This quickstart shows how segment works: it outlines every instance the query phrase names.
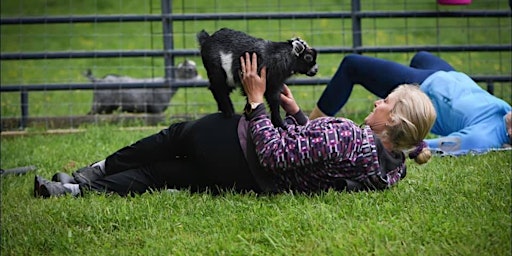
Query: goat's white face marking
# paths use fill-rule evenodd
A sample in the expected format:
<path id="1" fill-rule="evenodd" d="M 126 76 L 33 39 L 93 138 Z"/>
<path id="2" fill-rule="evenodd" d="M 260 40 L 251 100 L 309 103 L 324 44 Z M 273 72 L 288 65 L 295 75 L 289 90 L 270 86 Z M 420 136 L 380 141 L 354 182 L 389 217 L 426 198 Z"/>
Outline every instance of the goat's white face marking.
<path id="1" fill-rule="evenodd" d="M 232 69 L 232 61 L 233 63 L 232 53 L 225 53 L 222 51 L 219 52 L 221 59 L 221 64 L 226 74 L 227 78 L 226 82 L 228 86 L 233 87 L 235 87 L 235 84 Z"/>

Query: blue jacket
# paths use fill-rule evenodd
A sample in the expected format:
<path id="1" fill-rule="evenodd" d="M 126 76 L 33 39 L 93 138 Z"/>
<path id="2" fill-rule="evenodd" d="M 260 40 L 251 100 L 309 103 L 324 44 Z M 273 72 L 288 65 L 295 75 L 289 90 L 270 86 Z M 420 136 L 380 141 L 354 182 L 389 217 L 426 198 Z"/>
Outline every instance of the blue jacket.
<path id="1" fill-rule="evenodd" d="M 430 148 L 448 154 L 458 155 L 472 152 L 477 153 L 482 153 L 492 149 L 500 148 L 506 143 L 510 143 L 510 139 L 507 135 L 504 117 L 507 112 L 511 111 L 511 106 L 506 102 L 492 95 L 483 89 L 468 76 L 464 73 L 453 71 L 439 71 L 429 76 L 419 87 L 429 96 L 433 103 L 437 112 L 437 118 L 431 131 L 434 134 L 446 137 L 426 140 Z"/>

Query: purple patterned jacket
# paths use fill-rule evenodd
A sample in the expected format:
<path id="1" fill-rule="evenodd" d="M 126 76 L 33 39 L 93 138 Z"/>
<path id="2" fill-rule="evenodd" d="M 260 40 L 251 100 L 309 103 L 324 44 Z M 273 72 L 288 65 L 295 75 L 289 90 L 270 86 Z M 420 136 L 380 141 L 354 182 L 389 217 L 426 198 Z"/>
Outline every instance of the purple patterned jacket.
<path id="1" fill-rule="evenodd" d="M 360 127 L 350 120 L 343 118 L 326 117 L 309 121 L 302 111 L 293 116 L 288 115 L 285 119 L 287 126 L 286 130 L 274 127 L 268 117 L 263 103 L 254 112 L 242 119 L 239 125 L 239 134 L 243 140 L 248 136 L 246 154 L 253 173 L 265 190 L 276 191 L 288 190 L 306 192 L 324 191 L 330 189 L 358 191 L 363 190 L 385 189 L 396 183 L 406 175 L 405 158 L 403 152 L 391 153 L 384 149 L 379 139 L 374 137 L 372 130 L 367 126 Z M 349 189 L 350 184 L 356 184 L 355 188 Z M 246 128 L 248 135 L 243 134 Z M 251 157 L 253 151 L 257 155 Z M 258 166 L 254 166 L 256 160 Z"/>

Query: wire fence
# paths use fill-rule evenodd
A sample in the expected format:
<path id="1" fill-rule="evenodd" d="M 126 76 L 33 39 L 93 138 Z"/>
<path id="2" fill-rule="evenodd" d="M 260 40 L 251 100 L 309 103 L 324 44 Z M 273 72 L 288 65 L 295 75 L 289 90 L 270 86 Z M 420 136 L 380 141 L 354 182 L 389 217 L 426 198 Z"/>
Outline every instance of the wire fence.
<path id="1" fill-rule="evenodd" d="M 202 66 L 195 34 L 202 29 L 212 32 L 223 27 L 231 27 L 265 39 L 280 41 L 299 36 L 318 49 L 320 71 L 315 78 L 295 76 L 288 83 L 297 87 L 296 97 L 306 111 L 311 109 L 345 54 L 356 53 L 385 58 L 406 64 L 415 52 L 422 50 L 434 52 L 447 60 L 457 69 L 469 74 L 484 87 L 499 97 L 511 102 L 512 45 L 511 40 L 511 13 L 509 3 L 502 0 L 473 1 L 470 5 L 449 6 L 437 4 L 436 0 L 400 1 L 387 0 L 351 1 L 302 0 L 296 1 L 243 1 L 169 0 L 133 1 L 129 0 L 77 1 L 22 0 L 1 2 L 1 107 L 2 131 L 32 127 L 54 128 L 75 127 L 85 123 L 97 123 L 108 121 L 142 120 L 146 124 L 166 123 L 192 118 L 216 111 L 216 104 L 207 88 L 206 72 Z M 164 112 L 155 114 L 127 114 L 118 110 L 111 114 L 89 114 L 99 91 L 114 90 L 143 90 L 150 91 L 166 89 L 165 93 L 172 93 Z M 373 97 L 361 88 L 356 88 L 353 99 L 341 112 L 345 115 L 365 113 Z M 189 60 L 197 63 L 198 79 L 177 79 L 178 64 Z M 105 83 L 94 82 L 92 78 L 101 79 L 110 74 L 136 79 L 127 81 L 121 79 Z M 235 104 L 241 109 L 244 101 L 240 95 L 233 94 Z"/>

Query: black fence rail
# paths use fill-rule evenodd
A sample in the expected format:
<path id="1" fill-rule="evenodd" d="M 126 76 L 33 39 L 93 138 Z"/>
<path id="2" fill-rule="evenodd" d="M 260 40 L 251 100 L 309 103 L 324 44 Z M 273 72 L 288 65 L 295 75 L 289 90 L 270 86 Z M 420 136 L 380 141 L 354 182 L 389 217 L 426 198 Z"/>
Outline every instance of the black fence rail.
<path id="1" fill-rule="evenodd" d="M 481 45 L 435 45 L 413 46 L 394 46 L 378 47 L 364 46 L 362 42 L 362 19 L 389 18 L 469 18 L 473 17 L 490 18 L 511 18 L 511 10 L 450 11 L 361 11 L 359 0 L 351 0 L 352 11 L 328 12 L 292 13 L 233 13 L 197 14 L 172 14 L 172 0 L 161 0 L 161 6 L 162 13 L 154 15 L 115 15 L 81 16 L 57 16 L 0 18 L 0 26 L 16 25 L 46 24 L 90 23 L 113 22 L 162 22 L 162 30 L 163 50 L 92 51 L 18 52 L 20 53 L 4 52 L 0 53 L 0 61 L 17 60 L 99 58 L 162 57 L 165 62 L 164 68 L 165 82 L 141 83 L 116 83 L 106 84 L 101 87 L 89 83 L 43 84 L 4 85 L 0 86 L 0 92 L 20 92 L 21 117 L 19 127 L 23 129 L 27 126 L 28 112 L 28 92 L 33 91 L 120 89 L 138 88 L 191 87 L 203 87 L 208 86 L 208 81 L 204 80 L 191 81 L 174 81 L 172 69 L 176 57 L 187 56 L 199 56 L 199 49 L 175 49 L 173 39 L 173 21 L 223 20 L 260 20 L 315 19 L 323 18 L 332 19 L 350 19 L 352 23 L 352 47 L 318 47 L 317 50 L 321 53 L 398 53 L 423 51 L 446 52 L 512 52 L 512 45 Z M 504 75 L 476 75 L 471 77 L 477 82 L 483 82 L 487 84 L 488 91 L 493 93 L 495 83 L 512 82 L 512 78 L 510 74 Z M 309 78 L 307 79 L 293 79 L 286 82 L 292 85 L 318 85 L 327 83 L 330 78 Z"/>

